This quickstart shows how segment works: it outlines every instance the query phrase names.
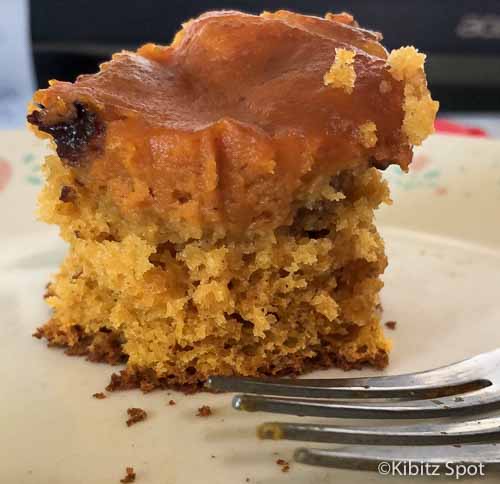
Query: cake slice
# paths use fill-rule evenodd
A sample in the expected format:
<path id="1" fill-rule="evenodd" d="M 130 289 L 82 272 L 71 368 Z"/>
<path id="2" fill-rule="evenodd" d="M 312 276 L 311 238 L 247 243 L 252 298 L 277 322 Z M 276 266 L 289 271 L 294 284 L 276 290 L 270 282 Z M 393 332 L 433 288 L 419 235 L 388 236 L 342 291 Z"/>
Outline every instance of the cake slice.
<path id="1" fill-rule="evenodd" d="M 381 203 L 391 201 L 380 171 L 393 163 L 406 170 L 412 158 L 412 148 L 432 132 L 437 106 L 428 93 L 423 67 L 425 56 L 410 46 L 388 53 L 380 43 L 380 34 L 360 29 L 349 14 L 312 17 L 281 11 L 256 16 L 232 11 L 210 12 L 186 23 L 169 46 L 147 44 L 135 52 L 119 52 L 94 75 L 82 75 L 73 83 L 55 81 L 36 93 L 27 119 L 38 136 L 50 139 L 55 151 L 45 162 L 46 183 L 40 196 L 40 214 L 47 223 L 57 224 L 70 249 L 61 267 L 48 286 L 46 297 L 53 316 L 36 334 L 53 344 L 66 346 L 69 354 L 87 355 L 90 360 L 127 364 L 124 370 L 113 378 L 111 388 L 168 386 L 195 389 L 211 375 L 269 375 L 300 374 L 311 369 L 337 366 L 347 369 L 366 364 L 381 368 L 387 364 L 389 347 L 380 326 L 380 276 L 387 265 L 383 242 L 374 225 L 373 212 Z"/>

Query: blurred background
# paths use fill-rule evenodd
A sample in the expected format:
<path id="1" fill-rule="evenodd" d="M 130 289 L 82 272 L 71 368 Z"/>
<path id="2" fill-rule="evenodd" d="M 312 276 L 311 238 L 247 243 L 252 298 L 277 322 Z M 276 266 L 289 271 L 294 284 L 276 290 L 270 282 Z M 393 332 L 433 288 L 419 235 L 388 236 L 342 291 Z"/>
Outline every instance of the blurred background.
<path id="1" fill-rule="evenodd" d="M 242 0 L 187 1 L 171 0 L 0 0 L 0 128 L 18 127 L 24 123 L 25 104 L 34 88 L 46 86 L 49 79 L 74 80 L 78 74 L 96 72 L 99 64 L 121 49 L 133 49 L 146 42 L 169 43 L 182 22 L 209 9 L 236 9 L 256 13 L 266 10 L 286 9 L 323 16 L 328 11 L 349 11 L 363 27 L 384 32 L 384 45 L 389 49 L 411 44 L 428 54 L 426 69 L 433 97 L 441 102 L 441 130 L 456 129 L 446 121 L 457 122 L 466 127 L 471 126 L 470 134 L 500 137 L 500 0 L 266 0 L 262 1 Z"/>

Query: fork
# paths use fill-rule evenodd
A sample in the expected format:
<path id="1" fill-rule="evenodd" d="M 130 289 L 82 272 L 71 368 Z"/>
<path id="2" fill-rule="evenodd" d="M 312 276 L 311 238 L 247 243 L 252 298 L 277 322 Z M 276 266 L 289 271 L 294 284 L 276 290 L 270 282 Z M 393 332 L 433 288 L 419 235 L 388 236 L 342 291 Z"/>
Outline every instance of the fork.
<path id="1" fill-rule="evenodd" d="M 255 378 L 212 376 L 206 386 L 213 391 L 241 392 L 232 399 L 234 409 L 252 412 L 261 411 L 313 417 L 377 419 L 420 419 L 454 417 L 454 421 L 448 422 L 356 427 L 284 422 L 266 422 L 257 427 L 257 435 L 263 439 L 281 439 L 314 442 L 357 445 L 333 449 L 320 449 L 300 448 L 295 451 L 294 460 L 305 464 L 365 470 L 377 469 L 383 462 L 427 462 L 441 466 L 453 466 L 484 463 L 490 470 L 500 470 L 500 445 L 496 448 L 496 442 L 500 442 L 500 417 L 488 417 L 477 420 L 469 419 L 457 422 L 455 417 L 467 417 L 500 409 L 500 348 L 451 365 L 424 372 L 400 375 L 364 378 L 319 379 Z M 356 401 L 343 402 L 338 399 L 368 399 L 367 403 Z"/>

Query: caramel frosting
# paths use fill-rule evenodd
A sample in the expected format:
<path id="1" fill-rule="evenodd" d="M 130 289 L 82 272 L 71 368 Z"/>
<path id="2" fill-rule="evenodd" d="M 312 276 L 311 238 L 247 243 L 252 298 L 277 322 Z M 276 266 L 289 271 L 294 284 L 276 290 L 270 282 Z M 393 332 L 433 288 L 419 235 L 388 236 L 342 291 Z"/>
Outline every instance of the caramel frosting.
<path id="1" fill-rule="evenodd" d="M 412 142 L 421 140 L 431 132 L 437 104 L 429 98 L 421 58 L 409 70 L 401 67 L 416 50 L 392 56 L 393 62 L 388 64 L 388 54 L 380 43 L 381 35 L 359 28 L 349 14 L 314 17 L 283 11 L 256 16 L 233 11 L 209 12 L 185 24 L 170 46 L 147 44 L 135 52 L 118 52 L 97 74 L 80 76 L 74 83 L 53 81 L 48 89 L 37 91 L 28 121 L 37 127 L 40 136 L 52 136 L 61 159 L 75 174 L 76 179 L 97 194 L 104 188 L 125 217 L 129 211 L 151 210 L 169 224 L 172 220 L 199 228 L 199 237 L 208 229 L 240 234 L 246 230 L 273 228 L 290 223 L 298 194 L 311 186 L 318 177 L 333 176 L 346 169 L 374 166 L 382 169 L 393 163 L 407 169 L 412 157 Z M 405 106 L 412 110 L 411 120 L 405 114 Z"/>

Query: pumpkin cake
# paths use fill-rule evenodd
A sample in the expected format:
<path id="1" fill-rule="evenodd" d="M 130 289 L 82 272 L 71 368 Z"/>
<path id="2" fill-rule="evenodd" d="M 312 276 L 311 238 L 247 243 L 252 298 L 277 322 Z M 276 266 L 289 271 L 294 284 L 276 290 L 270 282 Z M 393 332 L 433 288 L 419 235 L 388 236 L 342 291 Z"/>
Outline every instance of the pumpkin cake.
<path id="1" fill-rule="evenodd" d="M 390 345 L 381 330 L 379 308 L 380 277 L 387 264 L 383 242 L 374 225 L 374 209 L 391 199 L 380 171 L 395 163 L 405 171 L 412 159 L 412 148 L 432 132 L 437 105 L 428 92 L 423 66 L 426 57 L 410 46 L 388 53 L 380 43 L 382 35 L 360 28 L 349 14 L 329 14 L 322 18 L 281 11 L 256 16 L 233 11 L 209 12 L 185 24 L 169 46 L 147 44 L 135 52 L 119 52 L 94 75 L 82 75 L 73 83 L 55 81 L 35 94 L 27 120 L 36 134 L 51 141 L 55 152 L 44 161 L 46 183 L 39 198 L 41 219 L 57 226 L 70 249 L 59 271 L 49 283 L 46 300 L 53 314 L 36 335 L 95 361 L 127 364 L 113 379 L 110 389 L 140 386 L 147 391 L 157 386 L 197 388 L 211 375 L 269 375 L 300 374 L 313 368 L 337 366 L 347 369 L 366 364 L 385 367 Z"/>

